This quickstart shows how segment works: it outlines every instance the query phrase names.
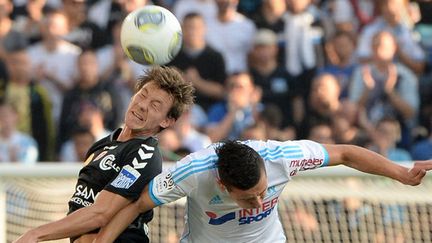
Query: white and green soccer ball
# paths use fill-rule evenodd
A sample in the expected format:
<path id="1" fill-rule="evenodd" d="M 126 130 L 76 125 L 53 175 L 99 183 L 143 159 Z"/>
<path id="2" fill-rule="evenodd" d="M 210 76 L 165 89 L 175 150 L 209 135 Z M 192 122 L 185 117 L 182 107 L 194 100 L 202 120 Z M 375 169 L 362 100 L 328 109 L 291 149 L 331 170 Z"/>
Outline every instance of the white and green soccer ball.
<path id="1" fill-rule="evenodd" d="M 180 23 L 174 15 L 168 10 L 162 7 L 150 5 L 135 10 L 127 15 L 122 24 L 121 31 L 121 44 L 124 51 L 129 58 L 134 61 L 141 64 L 148 65 L 156 64 L 161 65 L 168 63 L 177 55 L 181 48 L 182 42 L 182 32 Z"/>

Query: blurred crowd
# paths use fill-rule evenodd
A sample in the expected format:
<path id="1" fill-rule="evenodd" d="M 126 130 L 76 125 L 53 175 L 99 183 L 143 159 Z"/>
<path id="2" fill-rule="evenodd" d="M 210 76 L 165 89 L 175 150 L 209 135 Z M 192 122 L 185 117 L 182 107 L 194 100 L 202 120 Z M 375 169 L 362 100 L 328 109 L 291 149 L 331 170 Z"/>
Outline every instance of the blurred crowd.
<path id="1" fill-rule="evenodd" d="M 373 150 L 395 161 L 405 161 L 432 158 L 432 1 L 381 0 L 154 0 L 4 0 L 0 1 L 0 162 L 84 161 L 87 149 L 96 141 L 122 125 L 124 112 L 132 95 L 136 78 L 149 68 L 132 62 L 125 55 L 120 44 L 120 29 L 123 18 L 130 12 L 144 5 L 154 4 L 169 8 L 181 22 L 183 31 L 183 46 L 176 58 L 168 65 L 177 67 L 197 88 L 196 105 L 179 119 L 174 127 L 164 130 L 159 136 L 160 145 L 166 160 L 175 160 L 215 142 L 227 139 L 274 139 L 278 140 L 309 139 L 323 143 L 345 143 L 359 145 Z"/>

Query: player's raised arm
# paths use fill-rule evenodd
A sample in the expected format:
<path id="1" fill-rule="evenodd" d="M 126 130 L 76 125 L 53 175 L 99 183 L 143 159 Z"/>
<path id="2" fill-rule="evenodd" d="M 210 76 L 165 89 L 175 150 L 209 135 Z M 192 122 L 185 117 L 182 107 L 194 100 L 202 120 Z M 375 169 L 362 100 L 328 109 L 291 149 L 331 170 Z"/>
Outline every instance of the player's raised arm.
<path id="1" fill-rule="evenodd" d="M 127 227 L 140 213 L 145 212 L 157 206 L 150 198 L 149 193 L 148 186 L 146 186 L 138 200 L 119 211 L 106 226 L 101 229 L 93 243 L 102 243 L 113 242 Z"/>
<path id="2" fill-rule="evenodd" d="M 416 185 L 420 184 L 427 171 L 432 170 L 432 160 L 424 161 L 416 161 L 412 168 L 407 168 L 397 164 L 374 152 L 354 145 L 323 145 L 327 150 L 329 157 L 329 166 L 342 164 L 349 167 L 356 169 L 363 172 L 389 177 L 407 185 Z"/>

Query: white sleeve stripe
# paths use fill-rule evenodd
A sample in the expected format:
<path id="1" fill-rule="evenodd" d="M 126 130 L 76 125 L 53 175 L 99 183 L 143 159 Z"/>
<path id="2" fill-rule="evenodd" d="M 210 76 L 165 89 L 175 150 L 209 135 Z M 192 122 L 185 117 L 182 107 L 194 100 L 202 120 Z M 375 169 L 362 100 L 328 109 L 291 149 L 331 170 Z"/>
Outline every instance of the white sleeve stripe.
<path id="1" fill-rule="evenodd" d="M 175 180 L 173 181 L 177 184 L 179 183 L 186 178 L 191 175 L 196 173 L 204 171 L 213 169 L 217 167 L 216 164 L 213 163 L 205 165 L 207 167 L 199 168 L 195 168 L 194 170 L 190 171 L 183 176 L 177 180 Z"/>
<path id="2" fill-rule="evenodd" d="M 172 171 L 173 179 L 175 180 L 182 175 L 189 173 L 190 171 L 195 169 L 195 167 L 199 167 L 205 165 L 214 164 L 217 158 L 217 155 L 212 155 L 202 159 L 198 159 L 192 160 L 186 164 L 179 167 Z"/>

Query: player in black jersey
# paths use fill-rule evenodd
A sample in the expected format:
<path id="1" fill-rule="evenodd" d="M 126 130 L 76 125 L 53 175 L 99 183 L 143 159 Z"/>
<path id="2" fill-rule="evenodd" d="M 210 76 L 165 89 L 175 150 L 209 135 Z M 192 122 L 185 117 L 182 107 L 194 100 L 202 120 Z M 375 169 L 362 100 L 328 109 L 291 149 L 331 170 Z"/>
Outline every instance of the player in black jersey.
<path id="1" fill-rule="evenodd" d="M 154 136 L 162 130 L 174 124 L 184 110 L 193 103 L 193 95 L 194 89 L 190 83 L 183 80 L 181 76 L 176 70 L 166 67 L 154 67 L 144 76 L 138 79 L 135 96 L 134 94 L 125 115 L 124 127 L 116 130 L 109 136 L 95 143 L 88 151 L 85 166 L 81 169 L 74 193 L 69 202 L 69 215 L 59 220 L 30 230 L 15 242 L 27 243 L 71 237 L 71 242 L 82 242 L 101 227 L 107 224 L 116 213 L 130 203 L 138 199 L 143 188 L 150 180 L 161 172 L 162 166 L 162 160 L 157 141 Z M 146 223 L 152 219 L 154 213 L 150 210 L 139 215 L 135 220 L 120 236 L 116 242 L 148 242 Z"/>

